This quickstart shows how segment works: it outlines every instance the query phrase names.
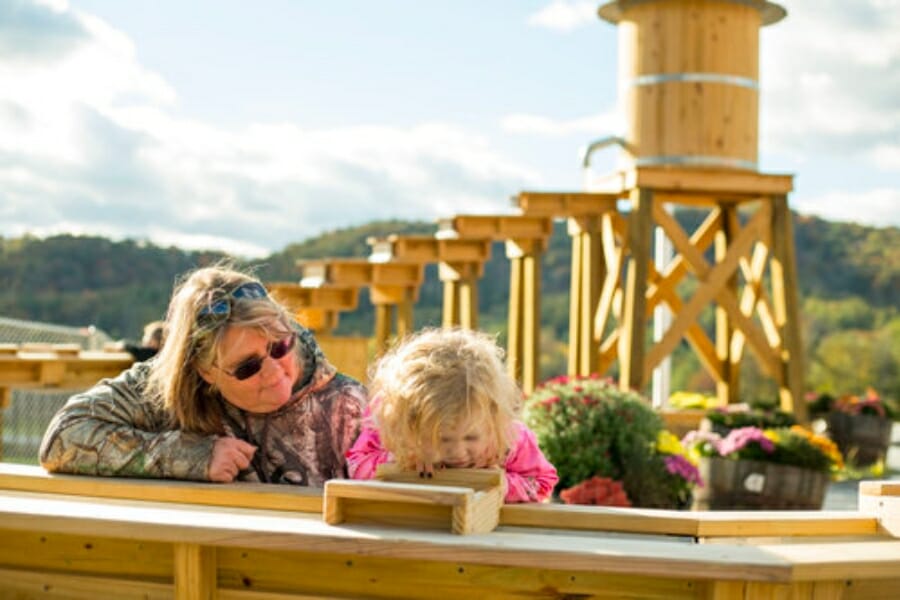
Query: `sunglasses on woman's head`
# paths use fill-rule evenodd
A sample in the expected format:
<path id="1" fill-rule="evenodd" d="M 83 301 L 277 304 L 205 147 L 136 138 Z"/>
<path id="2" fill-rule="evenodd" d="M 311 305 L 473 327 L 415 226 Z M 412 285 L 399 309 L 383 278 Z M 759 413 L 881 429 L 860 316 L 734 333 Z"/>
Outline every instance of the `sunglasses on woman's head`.
<path id="1" fill-rule="evenodd" d="M 254 356 L 241 362 L 231 371 L 218 367 L 223 372 L 239 381 L 244 381 L 254 376 L 260 372 L 266 357 Z M 296 338 L 296 334 L 292 334 L 277 342 L 270 343 L 267 350 L 267 356 L 275 360 L 279 360 L 289 353 L 295 344 Z"/>
<path id="2" fill-rule="evenodd" d="M 264 286 L 257 282 L 252 281 L 243 284 L 237 287 L 224 297 L 208 304 L 201 309 L 198 314 L 198 318 L 210 316 L 226 317 L 230 314 L 232 306 L 231 299 L 256 299 L 269 297 Z"/>

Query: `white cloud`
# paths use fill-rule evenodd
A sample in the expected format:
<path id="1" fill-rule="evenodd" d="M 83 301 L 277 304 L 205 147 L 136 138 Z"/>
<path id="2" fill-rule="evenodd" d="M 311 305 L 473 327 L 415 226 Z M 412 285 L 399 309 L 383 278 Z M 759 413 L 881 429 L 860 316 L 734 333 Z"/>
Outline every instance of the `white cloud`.
<path id="1" fill-rule="evenodd" d="M 581 1 L 554 0 L 549 4 L 528 17 L 528 25 L 565 33 L 595 22 L 597 18 L 597 2 Z"/>
<path id="2" fill-rule="evenodd" d="M 897 209 L 900 204 L 900 188 L 877 188 L 866 191 L 845 191 L 841 190 L 801 199 L 795 198 L 791 200 L 791 207 L 800 213 L 816 215 L 829 220 L 852 222 L 864 225 L 880 227 L 891 226 L 900 226 L 900 213 Z M 866 210 L 860 210 L 863 205 Z"/>
<path id="3" fill-rule="evenodd" d="M 483 135 L 446 123 L 426 123 L 411 127 L 361 126 L 322 130 L 302 129 L 290 123 L 259 123 L 228 129 L 177 116 L 176 94 L 165 80 L 138 64 L 132 41 L 102 21 L 58 3 L 55 7 L 28 3 L 28 9 L 47 21 L 61 21 L 82 37 L 52 56 L 36 61 L 0 56 L 0 209 L 3 235 L 46 235 L 63 232 L 94 233 L 117 239 L 129 237 L 192 248 L 215 247 L 241 254 L 259 255 L 324 230 L 380 218 L 432 219 L 447 214 L 507 209 L 509 189 L 540 183 L 536 175 L 499 154 Z"/>
<path id="4" fill-rule="evenodd" d="M 795 0 L 787 4 L 789 15 L 783 22 L 763 29 L 761 65 L 762 123 L 761 148 L 798 156 L 812 151 L 837 156 L 867 156 L 886 144 L 895 146 L 900 138 L 900 23 L 900 3 L 896 0 Z"/>
<path id="5" fill-rule="evenodd" d="M 619 135 L 624 129 L 624 122 L 620 114 L 614 109 L 596 115 L 571 119 L 555 119 L 545 116 L 525 114 L 513 114 L 505 116 L 501 122 L 502 129 L 510 133 L 546 136 L 560 136 L 578 134 L 595 136 L 610 135 Z"/>

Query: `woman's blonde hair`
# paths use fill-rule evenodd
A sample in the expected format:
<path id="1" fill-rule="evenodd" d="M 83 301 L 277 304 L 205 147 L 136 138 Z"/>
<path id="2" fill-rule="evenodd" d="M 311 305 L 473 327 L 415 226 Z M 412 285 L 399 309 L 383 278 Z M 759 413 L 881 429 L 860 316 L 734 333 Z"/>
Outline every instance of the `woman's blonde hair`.
<path id="1" fill-rule="evenodd" d="M 228 262 L 188 272 L 175 286 L 167 312 L 165 342 L 152 363 L 148 381 L 148 395 L 164 406 L 172 425 L 183 430 L 206 434 L 222 433 L 220 397 L 217 391 L 200 376 L 200 369 L 209 369 L 214 363 L 227 326 L 232 325 L 253 328 L 273 339 L 283 336 L 292 331 L 291 317 L 283 307 L 268 297 L 256 298 L 235 298 L 230 295 L 243 284 L 260 282 L 249 274 L 239 271 Z M 228 304 L 228 311 L 200 315 L 204 308 L 208 310 L 224 299 Z"/>
<path id="2" fill-rule="evenodd" d="M 402 341 L 378 361 L 372 370 L 370 378 L 372 397 L 377 399 L 373 407 L 373 417 L 385 448 L 392 452 L 397 462 L 404 468 L 414 468 L 415 458 L 421 456 L 423 445 L 437 446 L 441 424 L 456 425 L 472 417 L 484 420 L 495 455 L 494 460 L 500 463 L 513 442 L 514 430 L 513 423 L 520 413 L 522 394 L 516 383 L 508 373 L 504 363 L 504 352 L 488 334 L 464 329 L 434 329 L 428 328 Z"/>

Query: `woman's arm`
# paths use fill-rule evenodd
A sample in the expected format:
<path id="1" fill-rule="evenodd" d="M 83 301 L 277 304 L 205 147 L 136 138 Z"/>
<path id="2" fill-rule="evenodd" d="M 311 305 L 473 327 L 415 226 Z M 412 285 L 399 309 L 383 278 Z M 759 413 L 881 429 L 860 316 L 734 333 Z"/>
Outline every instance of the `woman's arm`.
<path id="1" fill-rule="evenodd" d="M 534 434 L 523 423 L 516 423 L 517 441 L 508 456 L 505 465 L 507 484 L 505 502 L 509 503 L 528 502 L 539 502 L 549 498 L 558 480 L 557 470 L 544 456 L 538 445 Z"/>
<path id="2" fill-rule="evenodd" d="M 85 392 L 72 397 L 54 417 L 44 435 L 40 451 L 40 462 L 47 471 L 79 474 L 201 480 L 207 480 L 209 463 L 216 437 L 182 432 L 168 427 L 162 409 L 152 404 L 142 395 L 148 368 L 147 364 L 139 363 L 115 378 L 103 381 Z"/>

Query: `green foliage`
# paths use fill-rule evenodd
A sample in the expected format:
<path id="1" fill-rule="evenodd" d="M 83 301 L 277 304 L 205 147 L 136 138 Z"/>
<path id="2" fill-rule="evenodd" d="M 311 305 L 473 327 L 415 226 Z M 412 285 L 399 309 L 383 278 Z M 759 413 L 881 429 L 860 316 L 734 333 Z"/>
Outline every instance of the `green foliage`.
<path id="1" fill-rule="evenodd" d="M 574 378 L 561 376 L 544 383 L 526 399 L 526 422 L 535 433 L 541 447 L 550 462 L 556 466 L 560 479 L 557 490 L 566 489 L 595 476 L 621 480 L 634 506 L 673 508 L 687 506 L 690 498 L 690 485 L 682 478 L 668 471 L 665 456 L 657 451 L 657 443 L 663 428 L 662 420 L 637 393 L 622 390 L 607 380 L 596 377 Z"/>
<path id="2" fill-rule="evenodd" d="M 628 460 L 648 453 L 662 427 L 661 418 L 643 402 L 638 394 L 621 390 L 616 386 L 603 379 L 570 378 L 563 376 L 547 381 L 531 394 L 526 403 L 526 421 L 535 434 L 548 459 L 556 466 L 560 477 L 559 488 L 565 488 L 596 475 L 622 479 Z"/>
<path id="3" fill-rule="evenodd" d="M 756 427 L 761 429 L 772 428 L 789 427 L 796 422 L 794 416 L 790 413 L 775 409 L 764 410 L 760 409 L 735 410 L 731 409 L 713 409 L 706 414 L 706 419 L 710 421 L 714 430 L 724 434 L 729 430 L 744 427 Z"/>
<path id="4" fill-rule="evenodd" d="M 837 394 L 875 384 L 885 398 L 900 399 L 900 312 L 896 300 L 900 295 L 900 229 L 867 227 L 798 216 L 794 222 L 808 388 Z M 193 268 L 223 258 L 222 253 L 188 252 L 135 241 L 114 242 L 96 237 L 57 236 L 45 239 L 28 237 L 0 240 L 0 315 L 74 326 L 95 325 L 116 337 L 137 337 L 144 323 L 162 317 L 175 277 Z M 557 221 L 541 263 L 541 378 L 547 378 L 565 371 L 566 363 L 571 239 L 565 232 L 565 222 Z M 391 234 L 432 234 L 436 227 L 428 222 L 384 221 L 332 231 L 294 244 L 262 260 L 250 263 L 264 281 L 294 281 L 299 277 L 295 262 L 301 258 L 367 256 L 367 237 Z M 506 338 L 509 296 L 509 264 L 501 242 L 496 242 L 478 287 L 480 327 Z M 672 389 L 712 392 L 714 384 L 686 343 L 681 342 L 672 355 Z M 416 327 L 441 323 L 442 288 L 435 265 L 428 265 L 414 313 Z M 760 370 L 750 351 L 741 365 L 741 394 L 754 402 L 776 397 L 777 391 L 771 378 Z M 372 335 L 374 318 L 366 289 L 362 291 L 358 311 L 340 315 L 338 335 Z M 679 210 L 674 217 L 690 232 L 704 219 L 703 211 Z M 700 314 L 700 326 L 711 335 L 715 313 L 709 308 Z M 679 294 L 696 286 L 696 278 L 686 278 L 679 285 Z M 607 375 L 615 375 L 616 364 Z M 711 250 L 704 255 L 712 261 Z"/>

